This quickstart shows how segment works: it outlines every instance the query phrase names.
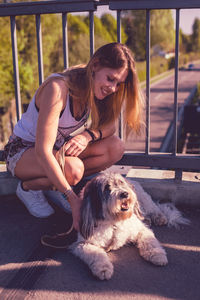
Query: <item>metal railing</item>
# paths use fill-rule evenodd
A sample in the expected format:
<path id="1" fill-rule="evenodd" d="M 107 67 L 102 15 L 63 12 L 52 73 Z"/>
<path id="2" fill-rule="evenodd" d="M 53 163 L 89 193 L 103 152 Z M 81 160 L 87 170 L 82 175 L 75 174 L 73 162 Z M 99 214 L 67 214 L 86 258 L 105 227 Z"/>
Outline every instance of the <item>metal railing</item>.
<path id="1" fill-rule="evenodd" d="M 146 130 L 145 149 L 144 153 L 125 153 L 122 159 L 118 164 L 125 165 L 135 166 L 152 167 L 175 170 L 175 174 L 176 179 L 181 179 L 182 175 L 182 170 L 188 170 L 199 171 L 200 167 L 200 158 L 196 155 L 183 155 L 177 153 L 177 139 L 178 117 L 178 106 L 177 102 L 178 92 L 178 77 L 179 55 L 179 37 L 180 15 L 180 10 L 185 9 L 200 8 L 200 0 L 170 0 L 166 1 L 154 0 L 105 0 L 101 1 L 85 0 L 60 0 L 56 1 L 30 2 L 4 4 L 0 4 L 0 17 L 10 16 L 12 45 L 15 91 L 17 119 L 21 117 L 21 106 L 20 89 L 16 35 L 16 26 L 15 17 L 21 15 L 35 15 L 37 39 L 38 61 L 39 85 L 43 80 L 43 67 L 42 44 L 41 27 L 40 16 L 43 14 L 49 14 L 62 13 L 62 19 L 64 69 L 68 67 L 68 50 L 67 27 L 67 14 L 71 12 L 89 12 L 90 22 L 90 55 L 94 50 L 94 13 L 100 5 L 108 5 L 110 10 L 117 11 L 117 41 L 121 42 L 121 10 L 146 10 L 146 101 Z M 175 51 L 174 105 L 173 128 L 173 149 L 172 153 L 150 153 L 150 63 L 150 11 L 156 9 L 176 9 L 176 26 L 175 30 L 176 34 Z"/>

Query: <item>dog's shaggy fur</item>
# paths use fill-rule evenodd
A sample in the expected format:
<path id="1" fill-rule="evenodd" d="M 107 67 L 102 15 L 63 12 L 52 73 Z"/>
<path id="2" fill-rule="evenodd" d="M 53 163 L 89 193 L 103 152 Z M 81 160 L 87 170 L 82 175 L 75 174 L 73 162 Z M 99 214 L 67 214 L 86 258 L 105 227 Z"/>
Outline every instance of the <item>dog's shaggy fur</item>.
<path id="1" fill-rule="evenodd" d="M 181 223 L 186 224 L 187 220 L 183 218 L 177 209 L 171 205 L 156 205 L 148 194 L 143 189 L 139 183 L 134 181 L 128 181 L 119 174 L 113 173 L 103 173 L 88 182 L 81 192 L 81 196 L 83 200 L 81 212 L 80 231 L 77 241 L 70 246 L 71 251 L 88 265 L 94 275 L 102 280 L 106 279 L 110 279 L 113 274 L 113 266 L 106 252 L 118 249 L 128 243 L 134 243 L 139 250 L 140 255 L 146 260 L 156 265 L 162 266 L 167 264 L 168 260 L 165 251 L 159 242 L 155 237 L 153 232 L 144 222 L 146 219 L 150 224 L 150 221 L 157 225 L 172 225 L 176 226 Z"/>

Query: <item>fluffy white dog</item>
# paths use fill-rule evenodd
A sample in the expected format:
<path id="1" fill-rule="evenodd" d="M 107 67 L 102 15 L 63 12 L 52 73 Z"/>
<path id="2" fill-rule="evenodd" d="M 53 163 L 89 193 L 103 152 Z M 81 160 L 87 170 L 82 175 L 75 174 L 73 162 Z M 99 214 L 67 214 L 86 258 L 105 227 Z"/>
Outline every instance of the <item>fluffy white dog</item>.
<path id="1" fill-rule="evenodd" d="M 81 192 L 81 196 L 83 199 L 83 203 L 81 211 L 80 231 L 77 241 L 69 246 L 72 253 L 77 256 L 87 264 L 95 276 L 102 280 L 106 279 L 110 279 L 113 274 L 113 266 L 107 254 L 108 251 L 118 249 L 124 245 L 132 242 L 139 250 L 140 255 L 146 260 L 156 265 L 162 266 L 168 263 L 166 252 L 156 238 L 153 232 L 145 223 L 145 218 L 148 222 L 152 221 L 155 225 L 171 225 L 176 226 L 179 224 L 187 224 L 188 220 L 182 217 L 179 211 L 171 204 L 166 204 L 156 205 L 148 194 L 143 189 L 139 183 L 134 181 L 128 181 L 119 174 L 113 173 L 103 173 L 88 182 Z"/>

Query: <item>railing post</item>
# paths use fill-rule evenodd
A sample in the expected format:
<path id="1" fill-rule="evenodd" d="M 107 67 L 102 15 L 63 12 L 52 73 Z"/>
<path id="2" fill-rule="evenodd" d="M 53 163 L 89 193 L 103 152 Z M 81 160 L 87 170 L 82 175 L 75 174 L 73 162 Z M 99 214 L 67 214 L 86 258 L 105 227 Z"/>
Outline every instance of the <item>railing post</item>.
<path id="1" fill-rule="evenodd" d="M 17 42 L 16 27 L 15 16 L 11 16 L 10 18 L 11 30 L 12 49 L 13 62 L 14 76 L 15 92 L 16 110 L 17 119 L 18 121 L 21 117 L 21 97 L 20 93 L 19 74 L 18 59 Z"/>
<path id="2" fill-rule="evenodd" d="M 121 10 L 118 10 L 117 13 L 117 40 L 120 44 L 121 42 Z"/>
<path id="3" fill-rule="evenodd" d="M 93 54 L 94 52 L 94 15 L 93 11 L 90 11 L 89 14 L 90 24 L 89 22 L 90 34 L 90 58 Z"/>
<path id="4" fill-rule="evenodd" d="M 41 25 L 41 20 L 40 15 L 36 15 L 36 26 L 37 40 L 37 44 L 38 60 L 38 64 L 39 80 L 39 85 L 41 85 L 44 79 L 43 68 L 43 61 L 42 46 L 42 42 Z"/>
<path id="5" fill-rule="evenodd" d="M 174 123 L 173 121 L 174 127 L 174 134 L 173 151 L 173 155 L 175 155 L 176 157 L 177 151 L 177 132 L 178 114 L 178 99 L 177 101 L 178 93 L 178 75 L 179 57 L 179 31 L 180 21 L 179 23 L 180 10 L 178 9 L 176 9 L 176 33 L 175 52 L 175 76 L 174 95 Z"/>
<path id="6" fill-rule="evenodd" d="M 63 13 L 62 16 L 62 25 L 63 41 L 63 53 L 64 65 L 64 69 L 68 68 L 69 64 L 68 59 L 68 40 L 67 23 L 67 13 Z"/>
<path id="7" fill-rule="evenodd" d="M 149 154 L 150 134 L 150 10 L 146 10 L 146 133 L 145 150 L 145 154 L 147 155 Z"/>
<path id="8" fill-rule="evenodd" d="M 121 43 L 121 10 L 117 10 L 117 42 Z M 119 126 L 118 131 L 119 129 L 119 137 L 123 140 L 124 140 L 123 125 L 123 115 L 124 114 L 120 113 L 119 122 Z"/>

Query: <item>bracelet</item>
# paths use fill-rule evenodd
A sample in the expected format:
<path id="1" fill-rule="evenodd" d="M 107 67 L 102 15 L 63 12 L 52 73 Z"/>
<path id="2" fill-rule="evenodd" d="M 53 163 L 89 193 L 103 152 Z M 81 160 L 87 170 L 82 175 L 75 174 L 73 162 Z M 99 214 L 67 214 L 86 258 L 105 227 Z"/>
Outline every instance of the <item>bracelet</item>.
<path id="1" fill-rule="evenodd" d="M 67 200 L 69 197 L 69 196 L 73 194 L 73 191 L 70 189 L 66 189 L 68 190 L 65 190 L 63 194 Z"/>
<path id="2" fill-rule="evenodd" d="M 91 142 L 94 142 L 95 141 L 95 137 L 94 133 L 90 130 L 89 129 L 85 129 L 86 132 L 90 135 L 92 139 Z"/>
<path id="3" fill-rule="evenodd" d="M 98 132 L 99 130 L 99 136 L 98 140 L 101 140 L 102 138 L 102 132 L 99 128 Z"/>

